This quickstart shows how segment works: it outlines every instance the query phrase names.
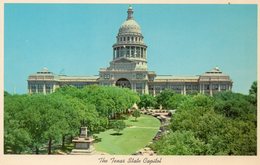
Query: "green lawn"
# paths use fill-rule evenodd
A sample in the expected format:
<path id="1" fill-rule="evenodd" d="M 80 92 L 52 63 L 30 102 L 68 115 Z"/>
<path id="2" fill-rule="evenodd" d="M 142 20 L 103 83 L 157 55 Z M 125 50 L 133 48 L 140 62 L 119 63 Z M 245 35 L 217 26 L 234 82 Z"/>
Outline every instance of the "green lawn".
<path id="1" fill-rule="evenodd" d="M 151 141 L 158 131 L 160 124 L 159 120 L 151 116 L 145 115 L 143 115 L 137 119 L 137 122 L 135 122 L 133 117 L 129 117 L 129 119 L 125 120 L 127 127 L 122 131 L 122 135 L 110 135 L 116 132 L 115 131 L 111 129 L 104 132 L 102 132 L 98 134 L 96 134 L 101 141 L 94 144 L 96 150 L 98 151 L 105 152 L 110 154 L 119 155 L 128 155 L 134 153 L 140 149 L 144 147 Z"/>

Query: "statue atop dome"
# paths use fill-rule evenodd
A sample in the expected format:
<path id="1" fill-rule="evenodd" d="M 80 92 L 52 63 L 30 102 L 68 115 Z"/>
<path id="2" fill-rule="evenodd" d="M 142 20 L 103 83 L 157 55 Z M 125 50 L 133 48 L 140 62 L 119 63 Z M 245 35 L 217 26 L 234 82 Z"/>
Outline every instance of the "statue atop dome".
<path id="1" fill-rule="evenodd" d="M 127 20 L 133 19 L 133 10 L 131 5 L 130 4 L 127 12 L 128 13 Z"/>

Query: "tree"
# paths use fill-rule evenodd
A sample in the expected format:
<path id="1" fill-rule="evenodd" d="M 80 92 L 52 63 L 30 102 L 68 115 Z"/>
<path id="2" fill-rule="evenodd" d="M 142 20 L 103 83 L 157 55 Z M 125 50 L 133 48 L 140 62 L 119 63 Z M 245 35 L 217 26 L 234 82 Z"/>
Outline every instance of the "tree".
<path id="1" fill-rule="evenodd" d="M 133 117 L 135 117 L 135 121 L 137 121 L 137 118 L 141 116 L 141 114 L 140 110 L 134 110 L 132 114 Z"/>
<path id="2" fill-rule="evenodd" d="M 249 89 L 249 94 L 252 95 L 257 96 L 257 81 L 254 81 L 251 86 L 250 91 Z"/>
<path id="3" fill-rule="evenodd" d="M 169 109 L 177 109 L 183 102 L 184 101 L 188 98 L 186 97 L 190 97 L 188 96 L 187 96 L 179 94 L 175 94 L 169 98 L 170 99 L 166 101 L 167 104 Z"/>
<path id="4" fill-rule="evenodd" d="M 26 128 L 25 127 L 23 120 L 26 116 L 24 116 L 24 110 L 27 97 L 27 95 L 10 95 L 5 93 L 4 100 L 4 153 L 8 153 L 19 154 L 23 152 L 27 151 L 30 149 L 31 139 L 32 141 L 30 134 Z"/>
<path id="5" fill-rule="evenodd" d="M 173 90 L 169 89 L 164 89 L 166 90 L 163 90 L 160 94 L 156 96 L 157 103 L 157 107 L 159 107 L 161 104 L 163 108 L 167 109 L 169 108 L 168 101 L 171 97 L 175 94 Z"/>
<path id="6" fill-rule="evenodd" d="M 254 105 L 257 105 L 257 81 L 254 81 L 252 85 L 251 86 L 250 90 L 249 91 L 249 96 L 252 98 L 251 101 Z"/>
<path id="7" fill-rule="evenodd" d="M 214 95 L 215 101 L 215 103 L 214 110 L 219 113 L 226 116 L 226 117 L 235 119 L 239 118 L 240 119 L 246 120 L 250 119 L 250 118 L 254 120 L 251 115 L 255 115 L 256 117 L 256 105 L 252 104 L 252 103 L 250 100 L 250 96 L 244 95 L 239 93 L 227 92 L 222 92 Z"/>
<path id="8" fill-rule="evenodd" d="M 140 96 L 140 101 L 138 105 L 138 107 L 142 107 L 146 108 L 151 107 L 155 107 L 156 105 L 156 98 L 153 96 L 148 94 L 144 94 Z"/>
<path id="9" fill-rule="evenodd" d="M 4 96 L 10 96 L 11 94 L 6 91 L 4 91 Z"/>
<path id="10" fill-rule="evenodd" d="M 157 141 L 153 144 L 150 146 L 155 150 L 156 150 L 159 155 L 200 155 L 203 153 L 204 147 L 204 143 L 198 139 L 196 139 L 193 132 L 189 131 L 175 131 L 177 132 L 172 132 L 164 136 L 158 141 Z"/>
<path id="11" fill-rule="evenodd" d="M 184 154 L 190 154 L 190 152 L 197 154 L 210 155 L 256 155 L 256 107 L 249 103 L 247 95 L 238 94 L 230 92 L 223 92 L 225 93 L 220 93 L 214 96 L 214 98 L 203 95 L 199 95 L 187 98 L 177 109 L 171 120 L 170 128 L 173 133 L 183 134 L 186 131 L 191 132 L 196 140 L 200 140 L 200 152 L 197 152 L 196 146 L 189 146 L 192 148 L 180 150 Z M 177 140 L 168 140 L 166 136 L 159 140 L 158 144 L 155 148 L 163 154 L 179 154 L 170 150 L 178 145 L 179 143 L 183 141 L 180 137 L 185 135 L 176 136 Z M 159 147 L 164 146 L 165 150 Z"/>
<path id="12" fill-rule="evenodd" d="M 117 134 L 120 134 L 120 130 L 121 132 L 125 127 L 126 129 L 126 125 L 124 121 L 122 120 L 118 120 L 111 122 L 111 127 L 115 132 L 116 130 Z"/>

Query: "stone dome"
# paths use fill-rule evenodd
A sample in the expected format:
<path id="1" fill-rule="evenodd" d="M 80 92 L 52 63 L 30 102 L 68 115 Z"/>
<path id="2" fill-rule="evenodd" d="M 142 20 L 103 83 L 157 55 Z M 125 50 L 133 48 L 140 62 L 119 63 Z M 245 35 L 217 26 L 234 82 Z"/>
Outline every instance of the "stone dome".
<path id="1" fill-rule="evenodd" d="M 132 33 L 137 33 L 141 34 L 141 29 L 138 23 L 134 20 L 133 15 L 133 10 L 131 6 L 130 5 L 127 12 L 128 14 L 126 21 L 124 21 L 119 30 L 119 34 Z"/>
<path id="2" fill-rule="evenodd" d="M 119 33 L 141 33 L 141 29 L 139 25 L 135 20 L 131 19 L 127 20 L 121 25 L 121 26 L 119 30 Z"/>

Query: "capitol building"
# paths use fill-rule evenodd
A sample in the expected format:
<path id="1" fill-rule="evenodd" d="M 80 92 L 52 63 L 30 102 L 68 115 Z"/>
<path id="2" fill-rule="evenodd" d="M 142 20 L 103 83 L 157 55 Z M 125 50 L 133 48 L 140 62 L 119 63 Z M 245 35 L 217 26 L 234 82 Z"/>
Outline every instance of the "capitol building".
<path id="1" fill-rule="evenodd" d="M 34 74 L 29 75 L 28 80 L 28 93 L 52 93 L 58 88 L 65 85 L 72 85 L 81 88 L 88 85 L 98 84 L 104 86 L 116 86 L 128 88 L 141 94 L 147 94 L 156 95 L 165 89 L 171 89 L 177 93 L 184 94 L 199 93 L 211 95 L 217 92 L 231 90 L 232 88 L 232 81 L 229 75 L 225 74 L 217 67 L 198 76 L 183 76 L 161 75 L 157 75 L 155 71 L 149 71 L 147 64 L 147 50 L 148 48 L 145 42 L 139 25 L 135 20 L 133 16 L 134 10 L 130 5 L 127 11 L 127 18 L 120 27 L 116 38 L 116 42 L 113 46 L 113 60 L 109 63 L 109 67 L 99 69 L 99 76 L 75 76 L 59 75 L 51 72 L 46 68 Z"/>

